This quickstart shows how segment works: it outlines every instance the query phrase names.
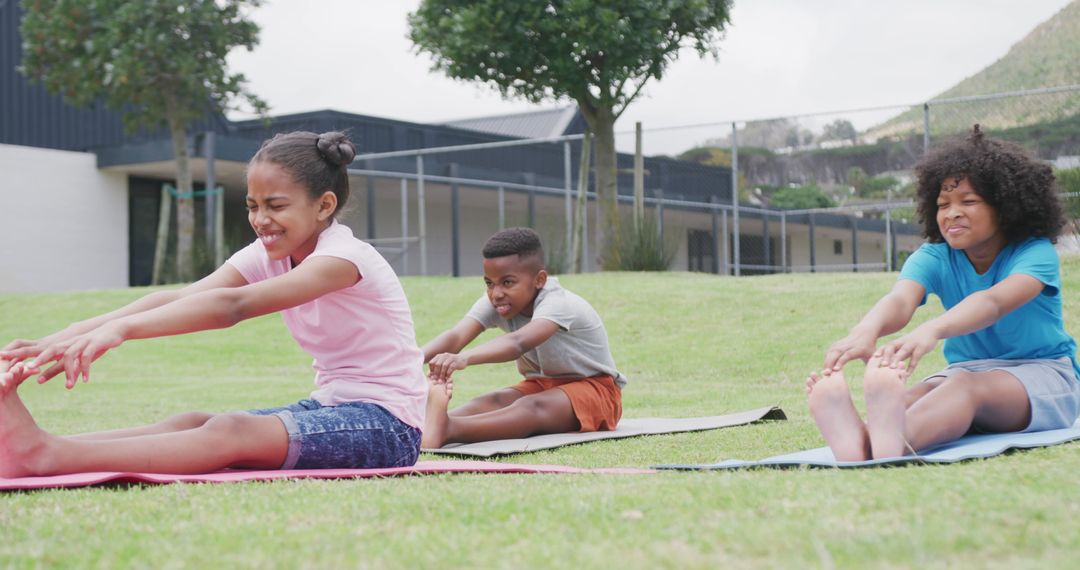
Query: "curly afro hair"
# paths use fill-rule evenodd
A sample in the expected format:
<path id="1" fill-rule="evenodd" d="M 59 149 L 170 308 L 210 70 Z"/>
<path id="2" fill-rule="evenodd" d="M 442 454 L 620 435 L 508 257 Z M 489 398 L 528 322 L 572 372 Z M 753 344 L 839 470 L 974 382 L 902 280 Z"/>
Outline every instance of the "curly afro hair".
<path id="1" fill-rule="evenodd" d="M 1013 242 L 1032 237 L 1044 237 L 1055 243 L 1066 223 L 1063 206 L 1058 195 L 1059 190 L 1050 166 L 1029 154 L 1026 150 L 1016 144 L 985 137 L 977 123 L 968 135 L 952 139 L 931 150 L 915 167 L 918 184 L 916 199 L 918 218 L 923 227 L 924 236 L 931 242 L 938 243 L 944 240 L 937 223 L 937 201 L 944 182 L 951 178 L 967 179 L 973 188 L 996 212 L 998 225 L 1007 240 Z"/>

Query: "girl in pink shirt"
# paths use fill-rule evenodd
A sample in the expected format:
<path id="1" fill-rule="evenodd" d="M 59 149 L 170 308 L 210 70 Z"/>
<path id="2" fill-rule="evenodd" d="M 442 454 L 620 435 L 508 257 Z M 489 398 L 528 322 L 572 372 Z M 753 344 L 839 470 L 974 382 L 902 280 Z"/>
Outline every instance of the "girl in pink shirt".
<path id="1" fill-rule="evenodd" d="M 16 340 L 0 351 L 0 478 L 96 471 L 199 473 L 228 468 L 274 469 L 355 468 L 409 466 L 417 461 L 427 391 L 409 307 L 397 277 L 382 257 L 333 218 L 349 197 L 347 166 L 356 154 L 353 144 L 341 133 L 292 132 L 266 141 L 249 164 L 247 175 L 249 220 L 259 239 L 237 253 L 212 274 L 182 289 L 154 292 L 118 310 L 73 325 L 37 341 Z M 167 336 L 232 326 L 238 321 L 280 311 L 291 334 L 314 358 L 316 389 L 309 399 L 281 408 L 222 414 L 186 413 L 149 426 L 62 437 L 40 430 L 18 396 L 17 387 L 28 377 L 39 373 L 39 384 L 64 372 L 68 389 L 89 377 L 91 363 L 126 340 Z"/>

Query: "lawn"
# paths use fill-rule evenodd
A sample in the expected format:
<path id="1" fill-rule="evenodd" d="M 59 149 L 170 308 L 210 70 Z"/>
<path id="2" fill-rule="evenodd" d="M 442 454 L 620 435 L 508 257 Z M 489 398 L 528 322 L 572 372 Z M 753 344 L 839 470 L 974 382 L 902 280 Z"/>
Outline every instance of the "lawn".
<path id="1" fill-rule="evenodd" d="M 0 494 L 0 567 L 80 566 L 191 567 L 480 567 L 684 568 L 812 566 L 819 567 L 1059 567 L 1072 565 L 1080 554 L 1079 443 L 950 466 L 922 466 L 851 471 L 810 470 L 666 473 L 651 475 L 455 475 L 366 480 L 112 487 Z M 605 319 L 616 361 L 631 382 L 624 394 L 625 417 L 716 415 L 778 403 L 790 420 L 712 431 L 600 442 L 508 458 L 504 461 L 594 467 L 713 462 L 725 458 L 751 459 L 823 445 L 804 405 L 803 380 L 825 352 L 895 280 L 890 274 L 820 274 L 735 278 L 683 273 L 647 274 L 612 273 L 563 277 L 563 284 L 591 301 Z M 223 331 L 129 343 L 96 363 L 92 382 L 65 392 L 60 382 L 25 386 L 21 393 L 42 426 L 59 434 L 122 427 L 189 410 L 222 411 L 278 405 L 305 397 L 311 386 L 310 359 L 292 342 L 278 316 L 268 316 Z M 0 339 L 37 336 L 134 299 L 146 290 L 133 289 L 64 294 L 0 296 Z M 477 278 L 410 278 L 405 281 L 421 343 L 456 322 L 480 293 L 483 285 Z M 467 369 L 456 377 L 456 403 L 516 381 L 512 363 Z M 1064 264 L 1066 321 L 1074 333 L 1080 330 L 1080 258 Z M 923 373 L 944 365 L 939 349 L 919 366 Z M 934 298 L 917 316 L 920 321 L 941 311 Z M 849 376 L 857 388 L 862 365 L 850 365 Z"/>

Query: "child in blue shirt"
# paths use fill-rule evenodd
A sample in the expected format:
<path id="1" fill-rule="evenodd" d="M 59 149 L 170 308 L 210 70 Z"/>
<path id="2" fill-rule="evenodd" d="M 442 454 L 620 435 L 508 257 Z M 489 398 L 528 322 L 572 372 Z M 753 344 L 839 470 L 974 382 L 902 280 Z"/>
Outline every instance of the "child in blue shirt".
<path id="1" fill-rule="evenodd" d="M 828 348 L 823 374 L 812 373 L 806 382 L 810 412 L 838 461 L 853 461 L 901 456 L 975 432 L 1038 431 L 1071 427 L 1080 412 L 1080 370 L 1076 358 L 1076 342 L 1064 331 L 1059 261 L 1053 245 L 1066 222 L 1051 168 L 1013 144 L 986 138 L 976 125 L 970 135 L 934 149 L 916 167 L 918 212 L 928 241 L 908 258 L 892 291 L 880 300 L 848 334 Z M 842 372 L 843 364 L 856 358 L 868 361 L 864 381 L 867 422 L 858 417 Z M 876 348 L 878 338 L 901 330 L 931 292 L 939 297 L 947 312 Z M 905 390 L 905 383 L 921 358 L 935 348 L 942 339 L 948 367 Z"/>

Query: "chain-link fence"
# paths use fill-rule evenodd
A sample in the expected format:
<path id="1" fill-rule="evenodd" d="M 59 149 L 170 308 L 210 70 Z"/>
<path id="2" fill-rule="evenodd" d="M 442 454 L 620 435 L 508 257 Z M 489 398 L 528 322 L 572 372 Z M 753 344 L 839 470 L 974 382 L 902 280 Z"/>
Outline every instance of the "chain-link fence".
<path id="1" fill-rule="evenodd" d="M 912 168 L 929 144 L 948 136 L 962 134 L 977 122 L 992 136 L 1014 140 L 1055 165 L 1063 182 L 1080 176 L 1080 85 L 986 96 L 945 99 L 923 103 L 766 119 L 644 129 L 642 175 L 648 231 L 656 231 L 670 258 L 670 269 L 741 275 L 797 271 L 893 271 L 922 241 L 914 210 Z M 402 275 L 469 275 L 481 273 L 480 246 L 489 235 L 506 226 L 531 226 L 541 234 L 554 272 L 573 271 L 576 250 L 582 271 L 600 270 L 598 245 L 600 217 L 591 176 L 582 194 L 580 172 L 582 134 L 542 139 L 516 140 L 371 154 L 358 157 L 350 171 L 359 207 L 345 214 L 350 225 L 380 249 Z M 634 133 L 618 134 L 619 217 L 625 227 L 633 221 Z M 575 220 L 579 221 L 582 238 L 575 241 Z"/>

